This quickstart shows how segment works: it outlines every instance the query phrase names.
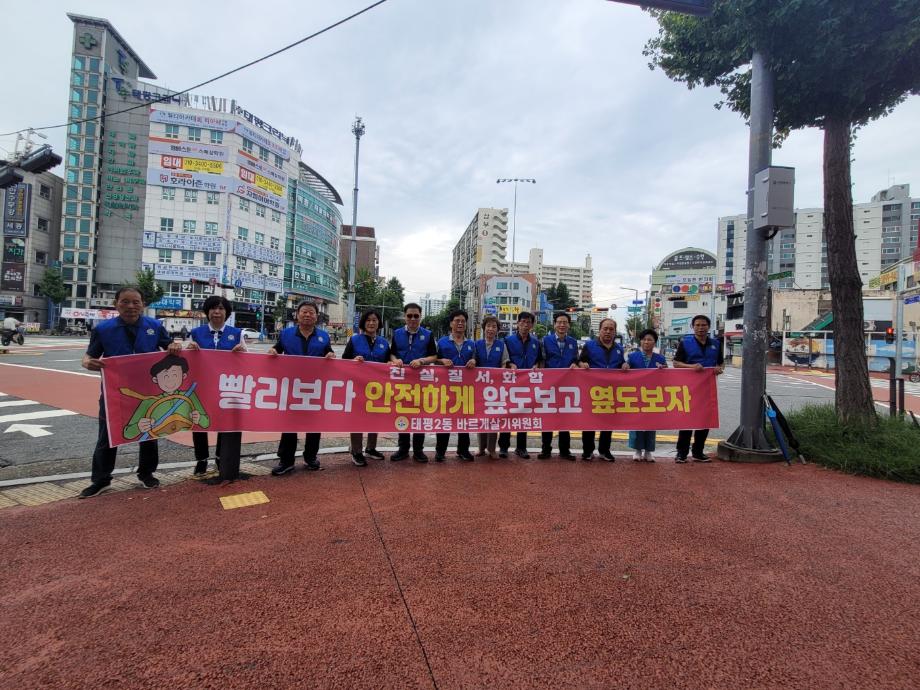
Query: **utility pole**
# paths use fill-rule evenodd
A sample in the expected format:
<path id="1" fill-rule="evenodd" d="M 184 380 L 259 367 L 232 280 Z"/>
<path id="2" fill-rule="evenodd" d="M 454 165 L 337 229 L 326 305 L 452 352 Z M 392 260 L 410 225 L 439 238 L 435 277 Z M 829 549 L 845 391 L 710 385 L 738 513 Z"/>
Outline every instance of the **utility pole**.
<path id="1" fill-rule="evenodd" d="M 358 187 L 358 171 L 360 138 L 365 134 L 365 127 L 361 117 L 356 117 L 351 130 L 355 137 L 354 187 L 353 192 L 353 214 L 351 230 L 351 238 L 347 309 L 346 318 L 349 320 L 346 327 L 346 332 L 350 337 L 354 332 L 355 292 L 356 258 Z"/>
<path id="2" fill-rule="evenodd" d="M 496 180 L 497 184 L 512 182 L 514 185 L 513 208 L 512 227 L 512 257 L 510 275 L 514 276 L 514 264 L 516 261 L 516 209 L 517 187 L 517 182 L 523 182 L 535 184 L 537 180 L 530 178 L 500 178 Z"/>

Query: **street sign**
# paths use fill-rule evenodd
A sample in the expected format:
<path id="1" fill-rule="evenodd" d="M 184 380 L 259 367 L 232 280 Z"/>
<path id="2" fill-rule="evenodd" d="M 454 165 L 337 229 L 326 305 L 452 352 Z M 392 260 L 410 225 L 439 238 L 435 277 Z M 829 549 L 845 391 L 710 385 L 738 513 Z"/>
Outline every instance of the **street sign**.
<path id="1" fill-rule="evenodd" d="M 791 271 L 787 271 L 770 274 L 767 276 L 767 280 L 770 281 L 780 280 L 793 277 L 793 271 L 789 270 Z"/>
<path id="2" fill-rule="evenodd" d="M 634 314 L 639 313 L 643 310 L 642 309 L 641 307 L 635 307 L 629 306 L 627 310 L 629 314 Z"/>
<path id="3" fill-rule="evenodd" d="M 645 304 L 644 300 L 633 300 L 632 303 L 634 305 L 640 305 L 640 306 Z"/>
<path id="4" fill-rule="evenodd" d="M 711 14 L 712 8 L 712 0 L 610 0 L 628 4 L 640 5 L 646 7 L 697 15 L 707 15 Z"/>
<path id="5" fill-rule="evenodd" d="M 915 295 L 909 296 L 904 299 L 904 304 L 911 304 L 915 303 L 920 302 L 920 294 Z"/>
<path id="6" fill-rule="evenodd" d="M 242 280 L 237 278 L 234 282 L 234 288 L 238 289 L 243 287 L 242 286 Z"/>

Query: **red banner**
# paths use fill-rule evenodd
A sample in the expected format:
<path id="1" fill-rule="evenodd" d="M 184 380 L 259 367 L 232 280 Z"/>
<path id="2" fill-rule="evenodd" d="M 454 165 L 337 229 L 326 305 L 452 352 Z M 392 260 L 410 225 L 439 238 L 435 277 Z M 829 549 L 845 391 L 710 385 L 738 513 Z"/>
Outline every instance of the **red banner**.
<path id="1" fill-rule="evenodd" d="M 713 370 L 666 369 L 658 370 L 547 369 L 519 370 L 431 366 L 415 369 L 366 362 L 217 351 L 185 351 L 178 357 L 161 352 L 104 359 L 103 385 L 111 446 L 162 437 L 183 430 L 284 432 L 502 432 L 592 429 L 599 430 L 650 430 L 715 428 L 719 426 L 716 379 Z"/>

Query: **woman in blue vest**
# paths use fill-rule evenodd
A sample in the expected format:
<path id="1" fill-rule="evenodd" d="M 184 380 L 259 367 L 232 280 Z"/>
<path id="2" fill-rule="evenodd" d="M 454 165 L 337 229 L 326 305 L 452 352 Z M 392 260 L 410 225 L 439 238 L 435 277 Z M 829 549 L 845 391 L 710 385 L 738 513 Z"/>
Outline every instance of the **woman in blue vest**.
<path id="1" fill-rule="evenodd" d="M 403 308 L 406 325 L 395 330 L 392 337 L 390 362 L 397 366 L 408 366 L 416 369 L 435 362 L 437 358 L 436 346 L 431 331 L 421 326 L 422 310 L 418 303 L 407 303 Z M 428 458 L 424 451 L 424 434 L 420 433 L 411 433 L 412 457 L 417 463 L 428 463 Z M 409 458 L 410 440 L 410 433 L 399 433 L 398 438 L 398 451 L 390 456 L 390 461 L 400 461 Z"/>
<path id="2" fill-rule="evenodd" d="M 390 346 L 386 339 L 378 333 L 382 322 L 380 314 L 376 309 L 369 309 L 363 312 L 359 320 L 359 327 L 360 333 L 354 334 L 347 343 L 343 355 L 343 359 L 350 359 L 359 362 L 388 362 L 390 358 Z M 378 433 L 367 433 L 367 444 L 362 454 L 363 437 L 362 433 L 350 433 L 350 446 L 353 463 L 358 466 L 366 466 L 366 456 L 379 460 L 383 460 L 383 455 L 378 452 L 376 448 Z"/>
<path id="3" fill-rule="evenodd" d="M 206 299 L 201 308 L 209 322 L 195 328 L 190 332 L 191 340 L 186 349 L 193 350 L 221 350 L 241 353 L 247 349 L 240 329 L 227 325 L 226 321 L 232 313 L 232 306 L 229 300 L 222 296 L 212 295 Z M 227 481 L 234 481 L 240 478 L 239 470 L 242 432 L 222 432 L 217 434 L 215 453 L 215 462 L 220 474 L 216 481 L 208 480 L 208 483 L 217 484 Z M 207 469 L 209 455 L 208 432 L 192 432 L 196 463 L 194 475 L 204 475 Z"/>
<path id="4" fill-rule="evenodd" d="M 631 369 L 635 370 L 642 369 L 663 369 L 668 367 L 664 356 L 654 351 L 658 338 L 657 332 L 652 329 L 646 329 L 639 334 L 639 341 L 640 349 L 629 354 L 627 361 Z M 655 462 L 653 454 L 656 444 L 656 430 L 648 431 L 629 431 L 628 446 L 634 450 L 633 461 Z"/>
<path id="5" fill-rule="evenodd" d="M 269 356 L 279 355 L 336 358 L 331 346 L 329 334 L 325 331 L 316 327 L 319 316 L 316 304 L 308 299 L 299 303 L 295 310 L 296 325 L 283 329 L 276 343 L 268 351 Z M 279 463 L 271 471 L 272 476 L 280 476 L 286 474 L 294 469 L 294 460 L 297 444 L 297 432 L 282 433 L 278 449 Z M 317 456 L 319 450 L 321 433 L 305 433 L 305 443 L 303 457 L 307 470 L 315 471 L 321 469 Z"/>
<path id="6" fill-rule="evenodd" d="M 114 306 L 119 315 L 115 318 L 102 321 L 93 329 L 88 348 L 82 359 L 82 366 L 91 371 L 101 371 L 105 365 L 105 358 L 113 356 L 154 352 L 165 350 L 172 354 L 181 353 L 181 344 L 172 340 L 160 321 L 143 315 L 144 303 L 140 290 L 133 287 L 122 287 L 116 293 Z M 109 446 L 104 401 L 100 394 L 97 440 L 92 460 L 91 484 L 80 493 L 79 498 L 83 499 L 93 497 L 110 489 L 112 476 L 116 461 L 117 449 Z M 158 465 L 158 449 L 156 439 L 139 443 L 138 479 L 145 488 L 152 489 L 158 487 L 160 482 L 153 474 Z"/>
<path id="7" fill-rule="evenodd" d="M 583 368 L 628 370 L 630 366 L 626 361 L 623 349 L 615 340 L 617 325 L 613 319 L 605 318 L 600 321 L 598 337 L 587 342 L 583 348 L 579 360 L 579 367 Z M 612 431 L 601 429 L 597 448 L 600 456 L 611 462 L 616 461 L 611 451 Z M 589 462 L 593 457 L 595 446 L 595 431 L 582 431 L 582 459 Z"/>
<path id="8" fill-rule="evenodd" d="M 570 316 L 564 312 L 557 312 L 554 316 L 554 331 L 545 335 L 542 341 L 543 349 L 544 368 L 577 368 L 578 348 L 577 340 L 567 334 L 571 324 Z M 570 431 L 558 431 L 559 458 L 575 461 L 575 457 L 570 451 Z M 549 459 L 552 454 L 552 442 L 553 432 L 547 431 L 541 433 L 541 452 L 538 456 L 539 459 Z"/>
<path id="9" fill-rule="evenodd" d="M 709 336 L 710 320 L 708 316 L 700 314 L 694 317 L 691 323 L 694 333 L 690 335 L 684 336 L 680 341 L 673 360 L 675 368 L 688 368 L 702 371 L 706 368 L 714 368 L 717 375 L 724 372 L 721 342 Z M 711 461 L 705 452 L 705 443 L 709 432 L 707 428 L 697 430 L 680 430 L 678 435 L 676 463 L 687 463 L 689 451 L 696 462 L 707 463 Z M 691 435 L 693 440 L 691 453 Z"/>
<path id="10" fill-rule="evenodd" d="M 518 314 L 517 321 L 517 331 L 504 339 L 509 359 L 508 368 L 517 369 L 533 369 L 542 365 L 542 350 L 539 339 L 531 333 L 535 319 L 532 313 L 524 311 Z M 524 459 L 529 459 L 530 455 L 527 451 L 527 431 L 521 431 L 516 434 L 516 441 L 515 456 Z M 511 433 L 507 432 L 499 433 L 498 442 L 499 458 L 506 458 L 509 450 Z"/>
<path id="11" fill-rule="evenodd" d="M 504 368 L 509 360 L 505 342 L 497 337 L 499 326 L 498 319 L 494 316 L 488 315 L 483 318 L 482 327 L 484 338 L 477 340 L 475 344 L 475 354 L 476 366 L 482 368 Z M 498 437 L 498 433 L 478 433 L 478 449 L 477 456 L 484 456 L 487 451 L 490 458 L 494 458 Z"/>
<path id="12" fill-rule="evenodd" d="M 475 346 L 472 340 L 466 338 L 466 326 L 468 319 L 468 313 L 462 309 L 457 309 L 449 313 L 448 320 L 451 333 L 439 339 L 437 343 L 437 354 L 439 363 L 447 367 L 456 366 L 474 368 L 476 364 L 475 355 Z M 473 461 L 474 457 L 469 451 L 470 439 L 468 433 L 457 433 L 457 457 L 466 461 Z M 450 436 L 450 433 L 437 433 L 436 438 L 436 450 L 435 461 L 440 462 L 444 461 Z"/>

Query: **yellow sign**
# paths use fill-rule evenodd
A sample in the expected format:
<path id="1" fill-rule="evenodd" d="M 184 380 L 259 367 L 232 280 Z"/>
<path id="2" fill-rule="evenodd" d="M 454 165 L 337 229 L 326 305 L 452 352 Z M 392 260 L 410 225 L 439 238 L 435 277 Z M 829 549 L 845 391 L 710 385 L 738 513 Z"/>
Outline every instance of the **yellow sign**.
<path id="1" fill-rule="evenodd" d="M 278 196 L 284 196 L 284 187 L 279 183 L 257 174 L 255 177 L 255 185 Z"/>
<path id="2" fill-rule="evenodd" d="M 524 310 L 520 305 L 499 305 L 499 313 L 504 314 L 517 314 Z"/>
<path id="3" fill-rule="evenodd" d="M 223 162 L 219 161 L 208 160 L 189 158 L 183 158 L 182 168 L 187 171 L 214 174 L 223 174 L 224 168 Z"/>

